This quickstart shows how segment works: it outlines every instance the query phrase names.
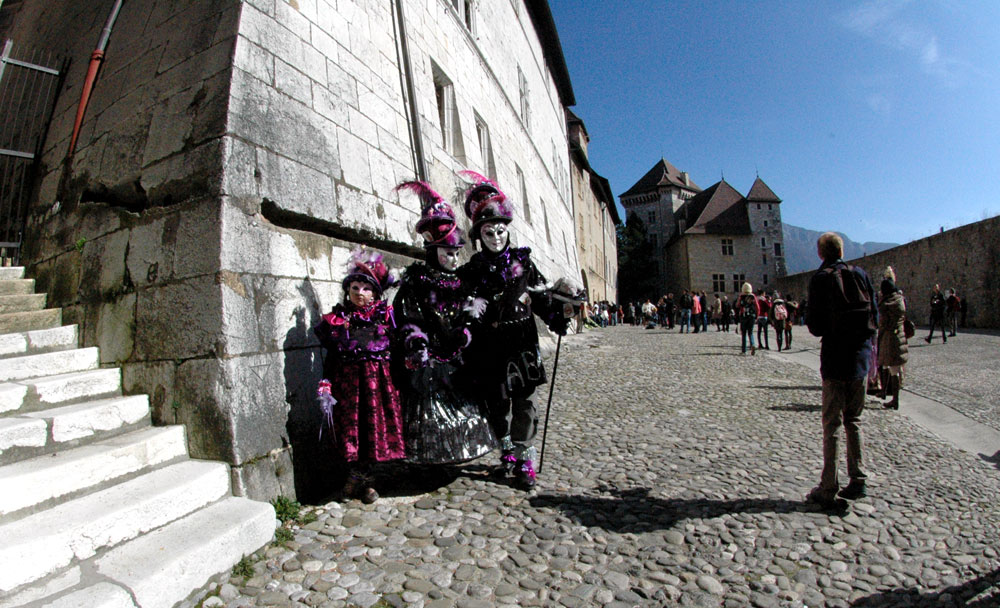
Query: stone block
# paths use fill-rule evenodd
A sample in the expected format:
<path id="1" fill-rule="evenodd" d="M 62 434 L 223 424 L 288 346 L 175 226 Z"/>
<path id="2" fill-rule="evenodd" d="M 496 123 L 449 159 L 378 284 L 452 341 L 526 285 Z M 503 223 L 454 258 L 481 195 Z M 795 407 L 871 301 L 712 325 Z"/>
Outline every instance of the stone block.
<path id="1" fill-rule="evenodd" d="M 327 59 L 326 55 L 307 43 L 304 43 L 301 48 L 301 59 L 297 66 L 302 71 L 312 80 L 322 85 L 327 84 L 327 70 L 326 72 Z"/>
<path id="2" fill-rule="evenodd" d="M 223 296 L 225 337 L 224 344 L 226 355 L 246 355 L 259 352 L 273 352 L 310 345 L 318 345 L 311 329 L 320 322 L 321 310 L 316 285 L 308 279 L 286 279 L 256 275 L 241 275 L 236 290 L 224 286 Z"/>
<path id="3" fill-rule="evenodd" d="M 254 500 L 269 501 L 279 496 L 296 497 L 296 491 L 297 479 L 293 479 L 293 461 L 291 448 L 285 448 L 276 450 L 264 457 L 231 468 L 231 484 L 234 495 L 246 497 Z"/>
<path id="4" fill-rule="evenodd" d="M 277 90 L 287 95 L 296 101 L 308 105 L 312 104 L 311 83 L 309 78 L 299 70 L 280 59 L 275 59 L 275 78 L 274 85 Z"/>
<path id="5" fill-rule="evenodd" d="M 221 330 L 220 292 L 214 276 L 204 275 L 180 281 L 139 290 L 136 307 L 135 355 L 143 359 L 182 359 L 204 356 L 214 353 Z"/>
<path id="6" fill-rule="evenodd" d="M 232 428 L 234 465 L 254 460 L 289 444 L 286 427 L 288 412 L 286 400 L 286 374 L 296 375 L 304 374 L 306 370 L 285 370 L 285 359 L 291 355 L 287 353 L 264 353 L 235 358 L 224 362 L 222 382 L 224 386 L 221 401 Z"/>
<path id="7" fill-rule="evenodd" d="M 140 178 L 140 184 L 150 201 L 159 204 L 170 204 L 191 199 L 214 197 L 219 193 L 222 177 L 222 147 L 221 140 L 215 139 L 193 148 L 187 149 L 185 154 L 175 155 L 154 163 L 144 168 Z"/>
<path id="8" fill-rule="evenodd" d="M 345 129 L 338 128 L 337 133 L 339 158 L 345 184 L 363 192 L 372 192 L 372 179 L 368 153 L 369 146 L 362 140 Z"/>
<path id="9" fill-rule="evenodd" d="M 334 222 L 337 218 L 337 208 L 331 176 L 284 156 L 258 149 L 259 192 L 261 197 L 269 199 L 282 208 L 302 215 Z"/>
<path id="10" fill-rule="evenodd" d="M 46 605 L 46 608 L 77 608 L 81 606 L 86 606 L 90 608 L 137 608 L 129 592 L 120 586 L 106 582 L 102 582 L 73 592 L 61 597 Z"/>
<path id="11" fill-rule="evenodd" d="M 243 70 L 266 84 L 274 84 L 274 59 L 273 54 L 241 35 L 236 42 L 234 62 L 234 67 Z"/>
<path id="12" fill-rule="evenodd" d="M 136 322 L 136 305 L 137 297 L 135 293 L 130 293 L 110 302 L 105 302 L 101 306 L 97 324 L 96 343 L 100 350 L 102 364 L 117 364 L 130 358 L 133 352 Z"/>
<path id="13" fill-rule="evenodd" d="M 259 197 L 259 187 L 256 175 L 256 168 L 257 150 L 253 147 L 238 139 L 226 136 L 223 140 L 223 171 L 221 190 L 222 196 L 245 197 Z"/>
<path id="14" fill-rule="evenodd" d="M 358 108 L 358 85 L 355 78 L 334 61 L 331 60 L 327 62 L 327 75 L 326 88 L 332 95 L 343 103 Z"/>
<path id="15" fill-rule="evenodd" d="M 171 411 L 168 415 L 181 424 L 185 425 L 188 431 L 188 446 L 191 457 L 210 460 L 221 460 L 232 464 L 237 462 L 234 452 L 233 426 L 243 421 L 236 421 L 229 414 L 225 394 L 227 389 L 222 376 L 223 362 L 215 358 L 186 360 L 176 366 L 173 399 L 168 406 Z"/>
<path id="16" fill-rule="evenodd" d="M 150 361 L 138 363 L 125 363 L 121 369 L 121 385 L 125 394 L 145 394 L 149 396 L 151 414 L 153 423 L 158 425 L 179 424 L 179 419 L 175 412 L 182 406 L 177 398 L 178 393 L 175 386 L 175 373 L 179 363 L 172 361 Z M 175 402 L 178 407 L 174 408 Z"/>
<path id="17" fill-rule="evenodd" d="M 301 39 L 308 41 L 310 36 L 310 21 L 298 8 L 291 5 L 287 2 L 278 2 L 275 7 L 274 17 L 276 21 Z"/>
<path id="18" fill-rule="evenodd" d="M 346 32 L 349 26 L 347 21 L 335 6 L 326 3 L 321 1 L 323 5 L 322 10 L 318 10 L 317 23 L 318 27 L 323 33 L 338 32 Z M 315 28 L 313 34 L 313 41 L 317 40 Z M 336 55 L 330 55 L 332 58 Z"/>
<path id="19" fill-rule="evenodd" d="M 313 102 L 312 107 L 317 113 L 331 121 L 338 126 L 347 126 L 349 122 L 348 103 L 344 98 L 318 84 L 313 83 L 312 89 L 313 95 Z"/>

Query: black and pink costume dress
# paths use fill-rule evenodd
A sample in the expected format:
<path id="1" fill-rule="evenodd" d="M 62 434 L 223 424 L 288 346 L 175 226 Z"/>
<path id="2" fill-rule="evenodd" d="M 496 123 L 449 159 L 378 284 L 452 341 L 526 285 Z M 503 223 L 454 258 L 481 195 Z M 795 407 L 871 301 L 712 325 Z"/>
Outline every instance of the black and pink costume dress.
<path id="1" fill-rule="evenodd" d="M 349 302 L 336 305 L 331 312 L 323 316 L 315 331 L 327 353 L 324 363 L 324 377 L 330 379 L 330 391 L 336 402 L 333 408 L 334 440 L 343 458 L 350 463 L 368 464 L 405 458 L 401 400 L 390 373 L 390 334 L 395 325 L 391 306 L 383 300 L 377 301 L 362 309 Z"/>
<path id="2" fill-rule="evenodd" d="M 453 382 L 453 376 L 471 337 L 467 325 L 470 319 L 467 306 L 471 297 L 456 274 L 437 267 L 432 250 L 427 263 L 414 263 L 405 270 L 394 304 L 400 328 L 398 346 L 402 365 L 397 364 L 400 391 L 403 396 L 407 458 L 410 462 L 441 464 L 467 461 L 485 455 L 499 446 L 486 417 L 484 403 Z"/>

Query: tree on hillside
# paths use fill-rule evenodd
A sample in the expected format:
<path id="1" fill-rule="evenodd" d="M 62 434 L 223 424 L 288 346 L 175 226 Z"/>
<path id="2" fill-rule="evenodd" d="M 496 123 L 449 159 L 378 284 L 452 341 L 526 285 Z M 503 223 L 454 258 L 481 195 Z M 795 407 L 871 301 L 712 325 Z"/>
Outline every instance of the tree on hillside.
<path id="1" fill-rule="evenodd" d="M 645 224 L 637 214 L 633 213 L 627 219 L 626 224 L 617 226 L 618 276 L 619 302 L 641 302 L 648 298 L 655 302 L 657 297 L 655 281 L 656 273 L 651 271 L 656 265 L 653 245 L 647 240 Z"/>

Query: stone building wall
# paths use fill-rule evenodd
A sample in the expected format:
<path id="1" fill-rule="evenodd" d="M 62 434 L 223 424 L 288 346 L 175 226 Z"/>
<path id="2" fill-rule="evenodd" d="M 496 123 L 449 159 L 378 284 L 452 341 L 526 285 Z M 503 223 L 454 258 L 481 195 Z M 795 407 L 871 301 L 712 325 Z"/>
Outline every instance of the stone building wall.
<path id="1" fill-rule="evenodd" d="M 673 288 L 675 292 L 686 285 L 690 285 L 690 289 L 714 293 L 712 274 L 723 274 L 725 289 L 722 293 L 732 294 L 739 290 L 733 290 L 733 274 L 744 274 L 747 280 L 751 282 L 755 290 L 763 286 L 759 242 L 755 242 L 755 237 L 749 235 L 743 236 L 711 235 L 687 235 L 683 240 L 688 242 L 687 259 L 690 270 L 689 282 Z M 722 238 L 733 239 L 733 256 L 722 255 Z"/>
<path id="2" fill-rule="evenodd" d="M 416 176 L 395 3 L 262 0 L 125 2 L 87 115 L 73 164 L 62 165 L 86 63 L 73 63 L 46 144 L 45 169 L 33 215 L 28 250 L 29 274 L 53 294 L 52 305 L 67 306 L 67 320 L 82 323 L 84 344 L 101 346 L 105 363 L 123 365 L 126 390 L 151 394 L 156 423 L 187 423 L 192 455 L 231 462 L 237 491 L 261 499 L 281 494 L 323 495 L 336 475 L 325 447 L 318 445 L 313 393 L 322 355 L 311 330 L 321 315 L 342 298 L 340 281 L 350 248 L 362 243 L 385 252 L 398 268 L 422 254 L 413 227 L 420 206 L 392 191 L 396 183 Z M 566 131 L 561 101 L 528 12 L 522 3 L 474 3 L 473 31 L 449 1 L 429 0 L 403 3 L 417 112 L 430 183 L 460 210 L 461 168 L 492 174 L 524 214 L 513 223 L 513 242 L 532 247 L 534 260 L 547 277 L 580 276 L 571 206 Z M 58 0 L 22 10 L 14 27 L 24 39 L 35 35 L 65 42 L 73 58 L 88 57 L 112 2 L 84 3 Z M 443 144 L 434 84 L 441 73 L 450 79 L 454 92 L 453 116 L 462 132 L 448 147 Z M 481 155 L 477 119 L 489 129 L 493 162 Z M 521 78 L 527 85 L 530 113 L 525 125 L 519 91 Z M 527 200 L 520 200 L 516 174 L 524 174 Z"/>
<path id="3" fill-rule="evenodd" d="M 1000 216 L 959 227 L 868 256 L 848 261 L 864 268 L 871 277 L 877 291 L 885 267 L 891 265 L 895 270 L 898 286 L 904 291 L 911 320 L 918 324 L 927 324 L 929 320 L 929 300 L 934 284 L 940 284 L 942 291 L 951 288 L 968 301 L 968 325 L 978 328 L 1000 328 L 1000 309 L 995 305 L 1000 299 L 1000 275 L 996 272 L 1000 265 Z M 778 282 L 780 290 L 803 297 L 807 292 L 809 279 L 815 272 L 811 271 L 785 277 Z M 816 268 L 821 264 L 817 256 Z"/>

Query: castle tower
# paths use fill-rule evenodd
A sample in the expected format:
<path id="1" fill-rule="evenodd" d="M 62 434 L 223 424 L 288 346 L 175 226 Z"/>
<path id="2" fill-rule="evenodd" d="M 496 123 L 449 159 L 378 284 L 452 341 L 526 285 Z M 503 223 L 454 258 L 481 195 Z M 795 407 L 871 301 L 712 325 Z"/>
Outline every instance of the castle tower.
<path id="1" fill-rule="evenodd" d="M 780 210 L 781 201 L 762 179 L 757 177 L 746 198 L 747 212 L 755 244 L 759 244 L 761 255 L 760 263 L 762 268 L 763 280 L 760 286 L 768 291 L 772 289 L 775 279 L 786 275 L 785 253 L 783 242 L 783 233 Z"/>

